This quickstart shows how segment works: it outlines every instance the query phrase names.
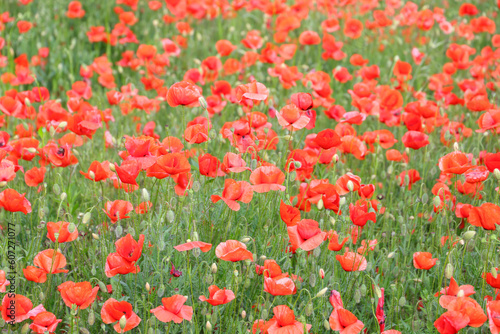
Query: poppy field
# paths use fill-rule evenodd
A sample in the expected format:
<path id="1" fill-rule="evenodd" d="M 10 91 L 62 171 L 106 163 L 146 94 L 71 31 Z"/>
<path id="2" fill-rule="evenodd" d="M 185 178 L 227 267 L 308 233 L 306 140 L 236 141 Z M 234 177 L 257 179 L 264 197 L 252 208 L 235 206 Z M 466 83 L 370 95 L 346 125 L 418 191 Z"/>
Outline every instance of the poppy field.
<path id="1" fill-rule="evenodd" d="M 500 94 L 500 1 L 291 0 L 0 0 L 0 329 L 2 333 L 249 333 L 288 334 L 311 333 L 370 334 L 425 333 L 500 333 Z"/>

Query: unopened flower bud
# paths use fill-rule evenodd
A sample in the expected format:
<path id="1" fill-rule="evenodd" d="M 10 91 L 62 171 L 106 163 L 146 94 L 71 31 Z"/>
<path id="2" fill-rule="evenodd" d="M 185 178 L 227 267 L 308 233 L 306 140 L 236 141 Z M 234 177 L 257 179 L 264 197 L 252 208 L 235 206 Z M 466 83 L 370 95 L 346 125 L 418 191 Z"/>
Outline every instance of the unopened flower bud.
<path id="1" fill-rule="evenodd" d="M 237 277 L 238 277 L 239 273 L 238 270 L 234 270 L 233 273 L 234 276 Z"/>
<path id="2" fill-rule="evenodd" d="M 464 297 L 464 295 L 465 295 L 463 290 L 459 290 L 458 294 L 457 292 L 457 297 Z"/>
<path id="3" fill-rule="evenodd" d="M 211 271 L 213 274 L 217 273 L 217 265 L 214 263 L 212 263 L 211 267 Z"/>
<path id="4" fill-rule="evenodd" d="M 294 167 L 297 169 L 301 168 L 302 165 L 300 161 L 294 161 Z"/>
<path id="5" fill-rule="evenodd" d="M 66 200 L 67 196 L 67 193 L 63 192 L 62 194 L 61 192 L 60 199 L 62 201 Z"/>
<path id="6" fill-rule="evenodd" d="M 322 280 L 323 278 L 324 280 L 325 274 L 325 273 L 323 269 L 321 268 L 320 267 L 319 274 Z"/>
<path id="7" fill-rule="evenodd" d="M 107 288 L 105 284 L 103 282 L 99 281 L 98 283 L 99 289 L 100 287 L 101 292 L 105 292 L 103 293 L 107 292 Z"/>
<path id="8" fill-rule="evenodd" d="M 90 220 L 91 216 L 91 213 L 90 212 L 86 212 L 83 216 L 82 221 L 83 224 L 87 224 Z"/>
<path id="9" fill-rule="evenodd" d="M 212 326 L 210 322 L 211 321 L 207 321 L 206 326 L 206 331 L 210 333 L 212 332 Z"/>
<path id="10" fill-rule="evenodd" d="M 328 292 L 328 287 L 326 287 L 324 288 L 317 293 L 315 297 L 321 297 L 326 294 L 327 290 Z"/>
<path id="11" fill-rule="evenodd" d="M 120 318 L 119 323 L 120 327 L 122 331 L 123 331 L 126 326 L 127 320 L 125 315 L 124 315 Z"/>
<path id="12" fill-rule="evenodd" d="M 242 319 L 245 319 L 247 314 L 246 315 L 246 311 L 244 310 L 242 310 L 241 315 Z"/>
<path id="13" fill-rule="evenodd" d="M 451 263 L 448 263 L 445 268 L 445 276 L 447 279 L 451 279 L 453 275 L 453 267 Z"/>
<path id="14" fill-rule="evenodd" d="M 474 231 L 468 231 L 463 234 L 463 238 L 465 241 L 469 241 L 470 240 L 475 236 L 476 232 Z"/>
<path id="15" fill-rule="evenodd" d="M 395 252 L 390 252 L 387 257 L 390 259 L 391 259 L 395 256 Z"/>
<path id="16" fill-rule="evenodd" d="M 116 172 L 116 168 L 114 164 L 110 163 L 112 164 L 109 164 L 109 167 L 112 172 Z"/>
<path id="17" fill-rule="evenodd" d="M 354 185 L 352 181 L 350 179 L 347 183 L 347 189 L 351 192 L 353 191 L 354 187 Z"/>
<path id="18" fill-rule="evenodd" d="M 147 282 L 146 281 L 145 288 L 148 293 L 150 290 L 150 284 Z"/>
<path id="19" fill-rule="evenodd" d="M 500 180 L 500 170 L 497 168 L 495 168 L 493 172 L 494 177 L 498 180 Z"/>
<path id="20" fill-rule="evenodd" d="M 330 326 L 329 321 L 325 319 L 323 322 L 323 324 L 324 328 L 328 331 L 330 330 Z"/>
<path id="21" fill-rule="evenodd" d="M 96 240 L 99 240 L 99 238 L 98 234 L 92 233 L 92 237 Z"/>
<path id="22" fill-rule="evenodd" d="M 92 171 L 90 171 L 89 174 L 89 178 L 93 180 L 95 180 L 95 173 Z"/>
<path id="23" fill-rule="evenodd" d="M 435 196 L 433 199 L 433 204 L 435 207 L 439 207 L 441 204 L 441 200 L 439 196 Z"/>
<path id="24" fill-rule="evenodd" d="M 455 142 L 453 146 L 455 151 L 455 152 L 459 152 L 460 151 L 458 142 Z"/>
<path id="25" fill-rule="evenodd" d="M 494 267 L 492 267 L 490 271 L 490 272 L 494 279 L 497 279 L 497 274 L 498 276 L 497 269 Z"/>
<path id="26" fill-rule="evenodd" d="M 324 208 L 324 204 L 323 199 L 319 199 L 318 204 L 317 202 L 317 206 L 318 210 L 322 210 Z"/>
<path id="27" fill-rule="evenodd" d="M 68 231 L 69 233 L 73 233 L 76 229 L 76 225 L 74 223 L 70 223 L 68 226 Z"/>
<path id="28" fill-rule="evenodd" d="M 90 326 L 92 326 L 95 322 L 95 315 L 93 311 L 91 310 L 89 313 L 87 321 Z"/>
<path id="29" fill-rule="evenodd" d="M 246 243 L 250 241 L 252 239 L 248 237 L 246 237 L 242 239 L 241 240 L 242 243 Z"/>
<path id="30" fill-rule="evenodd" d="M 143 188 L 142 191 L 142 197 L 143 201 L 148 202 L 150 199 L 150 195 L 147 189 L 145 188 Z"/>
<path id="31" fill-rule="evenodd" d="M 200 96 L 198 100 L 198 101 L 202 108 L 206 110 L 208 106 L 207 102 L 203 96 Z"/>
<path id="32" fill-rule="evenodd" d="M 306 306 L 305 310 L 305 314 L 306 316 L 310 316 L 311 315 L 313 311 L 313 307 L 312 303 L 308 303 Z"/>
<path id="33" fill-rule="evenodd" d="M 26 334 L 28 333 L 30 328 L 29 329 L 29 324 L 27 323 L 25 323 L 21 329 L 21 334 Z"/>
<path id="34" fill-rule="evenodd" d="M 37 149 L 33 147 L 28 147 L 30 148 L 26 148 L 26 149 L 29 153 L 33 154 L 37 153 Z"/>

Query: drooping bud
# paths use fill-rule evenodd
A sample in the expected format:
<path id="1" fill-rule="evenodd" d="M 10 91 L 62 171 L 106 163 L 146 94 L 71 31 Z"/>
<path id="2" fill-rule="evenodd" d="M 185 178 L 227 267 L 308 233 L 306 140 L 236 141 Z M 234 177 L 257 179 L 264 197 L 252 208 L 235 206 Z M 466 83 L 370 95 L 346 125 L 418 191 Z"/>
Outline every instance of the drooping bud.
<path id="1" fill-rule="evenodd" d="M 441 204 L 441 200 L 439 196 L 435 196 L 433 199 L 433 204 L 435 207 L 439 207 Z"/>
<path id="2" fill-rule="evenodd" d="M 472 231 L 468 231 L 463 234 L 463 239 L 466 241 L 468 241 L 475 237 L 476 232 L 471 230 Z"/>
<path id="3" fill-rule="evenodd" d="M 70 223 L 68 226 L 68 231 L 69 233 L 73 233 L 76 229 L 76 225 L 74 223 Z"/>
<path id="4" fill-rule="evenodd" d="M 328 290 L 328 287 L 326 287 L 324 288 L 317 293 L 315 297 L 321 297 L 325 295 Z"/>
<path id="5" fill-rule="evenodd" d="M 91 216 L 91 213 L 90 212 L 86 212 L 83 216 L 82 221 L 83 224 L 87 224 L 90 220 Z"/>

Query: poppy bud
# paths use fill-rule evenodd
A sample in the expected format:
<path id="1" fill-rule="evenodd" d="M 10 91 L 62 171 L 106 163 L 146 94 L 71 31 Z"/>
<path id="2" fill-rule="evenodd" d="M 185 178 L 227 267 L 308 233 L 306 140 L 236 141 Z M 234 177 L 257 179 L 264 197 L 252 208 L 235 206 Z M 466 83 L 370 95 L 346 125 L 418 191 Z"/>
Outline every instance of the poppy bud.
<path id="1" fill-rule="evenodd" d="M 302 165 L 300 161 L 294 161 L 294 167 L 297 169 L 301 168 Z"/>
<path id="2" fill-rule="evenodd" d="M 150 285 L 147 281 L 145 287 L 145 288 L 148 293 L 150 290 Z"/>
<path id="3" fill-rule="evenodd" d="M 464 291 L 463 290 L 459 290 L 458 294 L 457 292 L 457 297 L 464 297 Z"/>
<path id="4" fill-rule="evenodd" d="M 316 294 L 315 298 L 324 296 L 328 290 L 328 287 L 325 287 Z"/>
<path id="5" fill-rule="evenodd" d="M 403 295 L 399 300 L 398 303 L 400 307 L 404 307 L 406 303 L 406 299 Z"/>
<path id="6" fill-rule="evenodd" d="M 497 236 L 494 234 L 492 234 L 491 237 L 492 240 L 497 240 Z"/>
<path id="7" fill-rule="evenodd" d="M 493 172 L 494 177 L 498 180 L 500 180 L 500 170 L 496 168 L 495 168 Z"/>
<path id="8" fill-rule="evenodd" d="M 52 125 L 49 130 L 49 133 L 51 137 L 54 137 L 55 133 L 56 135 L 56 130 Z"/>
<path id="9" fill-rule="evenodd" d="M 80 333 L 83 334 L 90 334 L 90 331 L 89 333 L 88 329 L 80 327 Z"/>
<path id="10" fill-rule="evenodd" d="M 359 289 L 357 289 L 356 291 L 355 289 L 354 295 L 354 299 L 356 304 L 360 303 L 361 297 L 361 293 Z"/>
<path id="11" fill-rule="evenodd" d="M 210 322 L 208 321 L 207 320 L 206 327 L 206 331 L 210 333 L 212 332 L 212 326 Z"/>
<path id="12" fill-rule="evenodd" d="M 82 221 L 83 224 L 87 224 L 90 220 L 91 216 L 91 213 L 90 212 L 86 212 L 83 216 Z"/>
<path id="13" fill-rule="evenodd" d="M 149 202 L 150 198 L 150 195 L 147 189 L 143 188 L 142 191 L 142 198 L 144 202 Z"/>
<path id="14" fill-rule="evenodd" d="M 78 306 L 76 304 L 72 304 L 70 314 L 74 316 L 76 316 L 77 312 L 77 310 Z"/>
<path id="15" fill-rule="evenodd" d="M 198 99 L 198 101 L 202 108 L 206 110 L 208 106 L 207 102 L 203 96 L 200 96 Z"/>
<path id="16" fill-rule="evenodd" d="M 66 121 L 62 121 L 64 122 L 60 122 L 58 125 L 58 128 L 63 129 L 67 127 L 68 123 Z"/>
<path id="17" fill-rule="evenodd" d="M 58 184 L 54 184 L 53 189 L 53 193 L 58 196 L 60 195 L 61 191 L 60 186 Z"/>
<path id="18" fill-rule="evenodd" d="M 201 186 L 200 182 L 196 181 L 194 182 L 193 183 L 192 189 L 194 192 L 198 192 L 200 190 Z"/>
<path id="19" fill-rule="evenodd" d="M 95 240 L 99 240 L 99 236 L 97 234 L 93 233 L 92 232 L 92 236 Z"/>
<path id="20" fill-rule="evenodd" d="M 172 210 L 168 210 L 167 213 L 166 217 L 167 217 L 168 222 L 171 223 L 174 221 L 175 217 L 175 215 L 173 211 Z"/>
<path id="21" fill-rule="evenodd" d="M 325 319 L 323 322 L 323 324 L 324 328 L 328 331 L 330 330 L 330 326 L 329 321 Z"/>
<path id="22" fill-rule="evenodd" d="M 453 275 L 453 267 L 451 263 L 448 263 L 445 268 L 445 276 L 447 279 L 451 279 Z"/>
<path id="23" fill-rule="evenodd" d="M 244 310 L 242 310 L 241 315 L 242 319 L 245 319 L 246 317 L 246 311 Z"/>
<path id="24" fill-rule="evenodd" d="M 332 161 L 332 162 L 337 163 L 338 163 L 340 159 L 338 154 L 334 154 Z"/>
<path id="25" fill-rule="evenodd" d="M 263 309 L 261 313 L 261 315 L 263 319 L 267 319 L 268 317 L 268 311 L 267 309 Z"/>
<path id="26" fill-rule="evenodd" d="M 313 307 L 312 303 L 308 303 L 305 308 L 305 314 L 306 316 L 310 316 L 311 315 L 313 311 Z"/>
<path id="27" fill-rule="evenodd" d="M 346 199 L 345 197 L 341 197 L 339 201 L 339 205 L 342 206 L 346 203 Z"/>
<path id="28" fill-rule="evenodd" d="M 127 319 L 126 321 L 126 316 L 124 315 L 120 318 L 119 323 L 120 327 L 122 331 L 124 331 L 122 330 L 126 327 Z"/>
<path id="29" fill-rule="evenodd" d="M 217 273 L 217 265 L 214 263 L 212 263 L 211 267 L 211 271 L 213 274 Z"/>
<path id="30" fill-rule="evenodd" d="M 237 277 L 238 277 L 238 273 L 239 275 L 238 270 L 234 270 L 233 273 L 234 276 Z"/>
<path id="31" fill-rule="evenodd" d="M 492 267 L 490 271 L 490 272 L 494 279 L 497 279 L 497 271 L 495 267 Z"/>
<path id="32" fill-rule="evenodd" d="M 323 278 L 324 280 L 325 274 L 325 273 L 323 269 L 321 268 L 320 267 L 319 274 L 322 280 Z"/>
<path id="33" fill-rule="evenodd" d="M 248 237 L 246 237 L 242 239 L 241 240 L 242 243 L 246 243 L 250 241 L 252 239 Z"/>
<path id="34" fill-rule="evenodd" d="M 94 324 L 95 320 L 95 315 L 93 311 L 91 310 L 89 313 L 87 321 L 90 326 L 92 326 Z"/>
<path id="35" fill-rule="evenodd" d="M 107 290 L 106 286 L 103 282 L 99 281 L 98 283 L 99 289 L 100 287 L 101 292 L 107 292 Z"/>
<path id="36" fill-rule="evenodd" d="M 68 231 L 69 233 L 73 233 L 76 229 L 76 227 L 74 223 L 70 223 L 68 226 Z"/>
<path id="37" fill-rule="evenodd" d="M 330 219 L 329 219 L 331 224 L 333 225 L 331 226 L 334 226 L 336 222 L 335 218 L 334 217 L 330 217 Z"/>
<path id="38" fill-rule="evenodd" d="M 27 322 L 26 325 L 25 323 L 21 329 L 21 334 L 27 334 L 29 330 L 29 325 Z"/>
<path id="39" fill-rule="evenodd" d="M 433 200 L 433 204 L 435 207 L 439 207 L 441 203 L 441 200 L 439 196 L 435 196 Z"/>
<path id="40" fill-rule="evenodd" d="M 293 137 L 290 135 L 285 135 L 281 137 L 286 141 L 291 141 Z"/>
<path id="41" fill-rule="evenodd" d="M 67 195 L 64 191 L 62 194 L 61 192 L 60 199 L 62 201 L 64 201 L 67 197 Z"/>
<path id="42" fill-rule="evenodd" d="M 374 286 L 375 293 L 378 299 L 380 299 L 382 296 L 382 292 L 379 286 L 377 285 Z"/>
<path id="43" fill-rule="evenodd" d="M 458 142 L 455 142 L 453 146 L 455 151 L 455 152 L 459 152 L 460 151 Z"/>
<path id="44" fill-rule="evenodd" d="M 317 202 L 317 206 L 318 210 L 322 210 L 324 208 L 324 204 L 323 199 L 319 199 L 318 204 Z"/>
<path id="45" fill-rule="evenodd" d="M 93 180 L 95 180 L 95 173 L 92 171 L 90 171 L 89 174 L 89 178 Z"/>
<path id="46" fill-rule="evenodd" d="M 388 258 L 391 259 L 395 256 L 395 252 L 391 252 L 388 254 Z"/>
<path id="47" fill-rule="evenodd" d="M 30 147 L 26 149 L 29 153 L 35 154 L 37 152 L 36 148 Z"/>
<path id="48" fill-rule="evenodd" d="M 116 172 L 116 170 L 115 165 L 110 163 L 109 166 L 109 167 L 112 172 Z"/>

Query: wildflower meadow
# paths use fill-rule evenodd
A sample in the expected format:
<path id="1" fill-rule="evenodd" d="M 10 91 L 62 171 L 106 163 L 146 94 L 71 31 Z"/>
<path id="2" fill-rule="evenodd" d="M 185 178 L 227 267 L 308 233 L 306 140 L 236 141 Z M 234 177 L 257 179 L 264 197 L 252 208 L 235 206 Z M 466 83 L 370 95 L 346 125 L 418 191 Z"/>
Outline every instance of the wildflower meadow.
<path id="1" fill-rule="evenodd" d="M 183 0 L 0 0 L 0 333 L 122 333 L 339 334 L 500 333 L 500 0 Z"/>

